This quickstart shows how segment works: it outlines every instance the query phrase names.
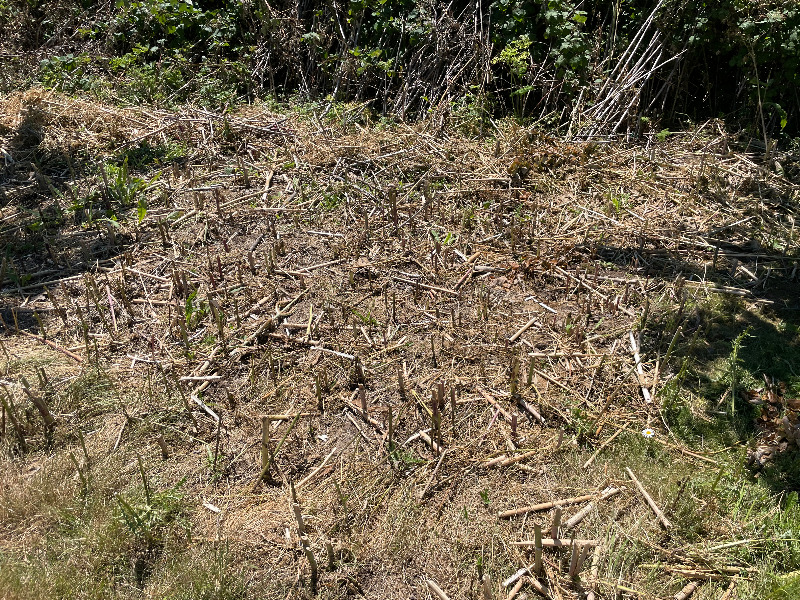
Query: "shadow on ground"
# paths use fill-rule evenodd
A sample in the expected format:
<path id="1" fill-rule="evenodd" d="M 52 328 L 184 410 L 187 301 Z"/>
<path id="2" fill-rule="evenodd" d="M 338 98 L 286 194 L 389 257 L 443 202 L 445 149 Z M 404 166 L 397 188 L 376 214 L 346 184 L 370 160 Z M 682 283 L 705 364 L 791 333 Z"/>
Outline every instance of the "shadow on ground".
<path id="1" fill-rule="evenodd" d="M 661 395 L 664 416 L 674 433 L 688 442 L 696 444 L 715 444 L 724 447 L 743 445 L 747 447 L 753 475 L 759 477 L 776 492 L 800 490 L 800 449 L 793 435 L 800 434 L 800 414 L 796 409 L 800 404 L 800 313 L 797 296 L 791 292 L 795 286 L 788 282 L 777 282 L 763 291 L 769 302 L 760 302 L 734 295 L 718 294 L 687 301 L 681 311 L 656 309 L 648 323 L 643 341 L 646 352 L 651 356 L 666 357 L 672 347 L 668 365 L 661 365 L 665 373 L 670 369 L 673 379 L 664 386 Z M 765 447 L 773 448 L 769 459 L 762 463 L 753 459 L 754 450 Z"/>
<path id="2" fill-rule="evenodd" d="M 122 220 L 136 218 L 137 207 L 120 195 L 138 190 L 139 181 L 127 169 L 128 161 L 139 168 L 171 158 L 175 151 L 142 145 L 123 152 L 109 163 L 98 157 L 82 155 L 70 148 L 50 147 L 43 143 L 46 133 L 44 118 L 35 107 L 28 107 L 20 124 L 12 130 L 0 128 L 0 141 L 5 151 L 0 176 L 0 294 L 5 297 L 2 308 L 5 318 L 11 307 L 24 304 L 27 298 L 43 292 L 45 284 L 51 289 L 58 286 L 62 280 L 92 271 L 124 253 L 133 240 L 133 236 L 120 231 L 118 225 Z M 22 319 L 21 328 L 36 325 L 28 319 Z"/>

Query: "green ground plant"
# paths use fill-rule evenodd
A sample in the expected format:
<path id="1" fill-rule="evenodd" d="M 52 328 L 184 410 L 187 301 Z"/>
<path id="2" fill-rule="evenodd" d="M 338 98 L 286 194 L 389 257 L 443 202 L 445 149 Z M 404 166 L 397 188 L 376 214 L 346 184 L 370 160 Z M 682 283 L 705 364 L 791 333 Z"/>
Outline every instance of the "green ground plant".
<path id="1" fill-rule="evenodd" d="M 288 3 L 250 4 L 236 0 L 211 3 L 176 0 L 152 0 L 85 7 L 76 2 L 54 5 L 47 0 L 5 0 L 0 7 L 0 31 L 6 31 L 13 51 L 30 47 L 43 49 L 36 77 L 42 85 L 70 93 L 91 93 L 132 104 L 145 103 L 168 107 L 191 101 L 215 110 L 257 98 L 290 98 L 300 92 L 304 99 L 366 102 L 377 115 L 423 118 L 447 108 L 459 114 L 460 125 L 483 132 L 486 120 L 511 115 L 561 127 L 603 88 L 616 60 L 634 39 L 656 4 L 650 0 L 629 0 L 612 4 L 600 2 L 501 0 L 479 8 L 465 1 L 454 3 L 452 14 L 442 15 L 420 0 L 371 3 L 353 0 L 335 5 L 317 0 L 291 18 Z M 797 135 L 799 101 L 788 91 L 797 88 L 799 11 L 794 1 L 738 2 L 727 0 L 708 5 L 666 0 L 655 17 L 667 57 L 681 54 L 681 70 L 674 71 L 672 63 L 657 70 L 641 92 L 649 113 L 635 116 L 670 126 L 722 117 L 762 139 L 775 138 L 789 144 Z M 467 60 L 453 81 L 442 77 L 443 48 L 457 46 L 459 59 Z M 652 101 L 661 92 L 667 96 L 658 111 Z M 449 40 L 443 47 L 432 41 L 437 39 Z"/>

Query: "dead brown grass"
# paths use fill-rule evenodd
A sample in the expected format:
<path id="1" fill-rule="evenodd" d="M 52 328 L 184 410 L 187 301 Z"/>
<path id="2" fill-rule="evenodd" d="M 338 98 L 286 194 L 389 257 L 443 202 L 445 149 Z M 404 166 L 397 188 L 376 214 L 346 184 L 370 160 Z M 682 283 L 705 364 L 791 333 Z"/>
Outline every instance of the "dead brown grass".
<path id="1" fill-rule="evenodd" d="M 99 494 L 111 501 L 116 490 L 138 485 L 137 453 L 159 490 L 185 479 L 195 545 L 230 547 L 241 575 L 259 598 L 310 594 L 308 565 L 299 548 L 288 486 L 306 480 L 330 453 L 330 460 L 297 491 L 310 545 L 324 567 L 327 541 L 336 546 L 336 570 L 320 575 L 321 597 L 417 597 L 432 578 L 453 598 L 478 596 L 477 572 L 490 573 L 495 586 L 531 559 L 509 542 L 533 536 L 533 522 L 549 528 L 552 512 L 500 521 L 497 511 L 625 486 L 575 530 L 579 538 L 600 540 L 598 567 L 567 577 L 569 555 L 546 554 L 545 579 L 553 597 L 580 597 L 585 591 L 633 589 L 645 599 L 684 585 L 668 571 L 642 572 L 637 565 L 658 560 L 674 563 L 694 533 L 664 534 L 606 449 L 588 470 L 581 465 L 624 422 L 633 433 L 650 426 L 659 432 L 651 455 L 712 475 L 719 467 L 707 448 L 687 448 L 663 429 L 658 391 L 677 374 L 676 363 L 661 361 L 670 340 L 645 340 L 643 370 L 637 377 L 628 332 L 641 332 L 656 306 L 675 311 L 691 337 L 688 303 L 717 292 L 738 295 L 750 302 L 780 303 L 767 282 L 794 279 L 798 255 L 761 234 L 792 227 L 797 188 L 741 149 L 717 122 L 649 145 L 569 144 L 511 125 L 490 142 L 405 125 L 377 128 L 357 106 L 339 110 L 335 121 L 315 115 L 280 117 L 257 106 L 227 116 L 190 109 L 178 113 L 118 109 L 34 90 L 2 100 L 4 144 L 16 161 L 7 167 L 0 233 L 11 248 L 3 294 L 4 344 L 22 362 L 42 353 L 59 357 L 71 372 L 50 377 L 52 390 L 33 386 L 56 408 L 57 427 L 46 436 L 9 360 L 5 374 L 29 447 L 23 454 L 6 424 L 0 509 L 5 551 L 23 554 L 60 526 L 47 507 L 74 498 L 80 479 L 67 451 L 81 458 L 77 431 L 83 431 L 91 461 L 108 465 Z M 99 169 L 119 163 L 127 150 L 133 177 L 145 178 L 146 217 L 138 224 L 135 206 L 121 207 Z M 265 483 L 255 486 L 260 470 L 261 416 L 300 412 L 312 415 L 270 423 L 272 450 L 284 439 Z M 680 470 L 656 478 L 641 476 L 657 503 L 675 516 Z M 158 148 L 183 147 L 183 157 L 133 166 L 130 153 L 146 142 L 151 159 Z M 151 575 L 145 587 L 154 598 L 170 595 L 180 579 Z M 444 457 L 418 436 L 438 430 Z M 492 469 L 487 462 L 528 453 L 524 461 Z M 544 425 L 523 408 L 522 400 L 544 416 Z M 440 404 L 431 399 L 440 382 L 446 395 Z M 42 229 L 27 227 L 39 212 Z M 582 508 L 564 508 L 564 520 Z M 509 341 L 532 318 L 533 326 Z"/>

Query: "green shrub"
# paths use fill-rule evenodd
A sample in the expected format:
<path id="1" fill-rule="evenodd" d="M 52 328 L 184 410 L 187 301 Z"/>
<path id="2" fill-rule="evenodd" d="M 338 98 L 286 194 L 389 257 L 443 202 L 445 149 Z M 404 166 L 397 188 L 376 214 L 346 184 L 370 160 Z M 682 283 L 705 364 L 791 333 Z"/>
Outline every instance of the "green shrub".
<path id="1" fill-rule="evenodd" d="M 55 56 L 41 60 L 39 77 L 42 83 L 46 87 L 68 93 L 73 93 L 77 91 L 89 91 L 96 86 L 97 78 L 88 71 L 92 61 L 87 53 L 77 55 L 69 54 L 62 56 Z"/>

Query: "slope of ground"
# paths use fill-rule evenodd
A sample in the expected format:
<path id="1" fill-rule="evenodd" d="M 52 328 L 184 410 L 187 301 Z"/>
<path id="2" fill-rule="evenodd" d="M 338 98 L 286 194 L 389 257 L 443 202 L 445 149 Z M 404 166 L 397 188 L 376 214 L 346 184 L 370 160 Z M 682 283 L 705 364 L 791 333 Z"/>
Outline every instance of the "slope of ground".
<path id="1" fill-rule="evenodd" d="M 373 123 L 362 105 L 302 106 L 284 115 L 254 105 L 226 115 L 190 108 L 176 112 L 122 109 L 35 90 L 2 99 L 2 297 L 2 458 L 0 462 L 0 598 L 143 598 L 430 597 L 436 584 L 448 597 L 667 598 L 683 590 L 697 598 L 794 597 L 800 565 L 797 451 L 800 386 L 796 160 L 780 153 L 766 161 L 715 123 L 641 144 L 595 143 L 568 145 L 529 129 L 504 124 L 483 140 L 465 139 L 449 128 Z M 534 540 L 540 527 L 546 540 L 539 574 Z"/>

